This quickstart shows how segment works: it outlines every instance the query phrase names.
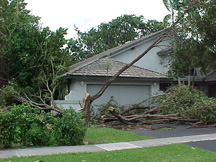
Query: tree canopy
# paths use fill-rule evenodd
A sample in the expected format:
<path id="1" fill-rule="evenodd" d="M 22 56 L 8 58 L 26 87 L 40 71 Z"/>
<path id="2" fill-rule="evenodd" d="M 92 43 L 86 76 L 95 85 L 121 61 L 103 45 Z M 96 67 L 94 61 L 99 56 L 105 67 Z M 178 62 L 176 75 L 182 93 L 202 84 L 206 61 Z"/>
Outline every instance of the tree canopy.
<path id="1" fill-rule="evenodd" d="M 109 49 L 123 44 L 127 42 L 141 37 L 146 35 L 163 29 L 163 23 L 155 20 L 144 20 L 144 16 L 128 15 L 123 15 L 119 17 L 118 17 L 107 23 L 102 23 L 96 27 L 91 28 L 90 30 L 85 32 L 81 32 L 78 28 L 78 26 L 76 29 L 78 37 L 78 38 L 74 40 L 74 39 L 70 41 L 70 46 L 72 50 L 74 57 L 74 61 L 78 61 L 89 57 L 95 54 L 97 54 Z"/>
<path id="2" fill-rule="evenodd" d="M 168 26 L 174 22 L 181 17 L 180 22 L 179 20 L 175 28 L 175 39 L 173 51 L 170 55 L 170 73 L 175 77 L 182 77 L 190 74 L 190 71 L 194 68 L 201 68 L 201 71 L 204 73 L 208 72 L 212 70 L 216 70 L 216 8 L 216 0 L 185 0 L 181 1 L 177 0 L 163 0 L 166 7 L 172 13 L 165 17 L 165 21 Z"/>
<path id="3" fill-rule="evenodd" d="M 1 40 L 1 60 L 5 62 L 6 69 L 2 69 L 2 73 L 6 73 L 7 78 L 2 78 L 7 80 L 7 86 L 2 88 L 0 96 L 8 96 L 4 93 L 10 93 L 9 89 L 15 89 L 8 97 L 16 100 L 11 102 L 23 102 L 47 109 L 52 109 L 54 106 L 54 96 L 57 95 L 56 89 L 60 83 L 59 76 L 64 72 L 65 72 L 71 63 L 71 57 L 69 53 L 68 48 L 64 46 L 68 41 L 63 37 L 67 33 L 67 29 L 60 28 L 54 32 L 47 27 L 43 28 L 39 25 L 39 17 L 30 14 L 29 10 L 25 9 L 26 3 L 22 0 L 15 0 L 9 1 L 5 0 L 2 6 L 2 13 L 3 19 L 1 22 L 1 33 L 3 36 Z M 4 100 L 0 101 L 0 106 L 6 106 L 10 104 L 6 98 L 7 102 Z M 11 86 L 11 88 L 7 87 Z"/>

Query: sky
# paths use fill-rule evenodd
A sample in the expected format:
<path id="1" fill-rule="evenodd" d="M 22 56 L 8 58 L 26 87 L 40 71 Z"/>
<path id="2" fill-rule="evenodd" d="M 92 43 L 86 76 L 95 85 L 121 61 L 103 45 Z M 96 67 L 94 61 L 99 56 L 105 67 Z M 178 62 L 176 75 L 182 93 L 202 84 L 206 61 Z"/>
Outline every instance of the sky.
<path id="1" fill-rule="evenodd" d="M 162 21 L 165 15 L 169 13 L 165 7 L 162 0 L 25 0 L 26 3 L 28 3 L 26 7 L 33 15 L 41 17 L 41 22 L 43 27 L 47 26 L 54 31 L 60 27 L 68 28 L 68 33 L 67 38 L 75 37 L 76 33 L 74 30 L 74 25 L 76 25 L 82 32 L 90 30 L 93 27 L 95 27 L 104 22 L 106 23 L 119 16 L 126 14 L 134 14 L 137 16 L 143 15 L 146 20 L 151 19 L 155 19 L 159 21 Z"/>

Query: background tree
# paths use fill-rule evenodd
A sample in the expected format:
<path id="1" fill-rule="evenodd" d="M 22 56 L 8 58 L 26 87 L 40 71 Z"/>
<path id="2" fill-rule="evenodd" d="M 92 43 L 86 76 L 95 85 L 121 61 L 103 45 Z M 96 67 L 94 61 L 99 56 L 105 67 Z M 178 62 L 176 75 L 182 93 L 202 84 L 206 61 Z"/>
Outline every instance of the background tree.
<path id="1" fill-rule="evenodd" d="M 159 22 L 155 20 L 150 20 L 144 21 L 144 16 L 127 15 L 123 15 L 123 16 L 118 17 L 107 23 L 102 23 L 95 28 L 94 27 L 88 31 L 86 32 L 81 32 L 76 26 L 76 29 L 78 37 L 76 40 L 72 40 L 70 46 L 76 51 L 71 51 L 73 52 L 75 57 L 74 56 L 75 61 L 84 59 L 112 48 L 141 37 L 146 35 L 160 30 L 164 28 L 162 22 Z M 79 51 L 78 51 L 74 49 L 79 49 Z"/>
<path id="2" fill-rule="evenodd" d="M 181 1 L 177 0 L 164 0 L 164 4 L 171 13 L 165 17 L 165 21 L 168 26 L 174 21 L 178 18 L 182 16 L 181 20 L 178 23 L 175 28 L 175 41 L 173 45 L 173 51 L 170 55 L 170 74 L 176 78 L 186 76 L 190 74 L 192 69 L 197 68 L 201 68 L 202 73 L 206 73 L 212 70 L 216 70 L 216 47 L 216 1 L 212 0 L 185 0 Z M 187 14 L 183 14 L 185 10 L 188 10 Z"/>

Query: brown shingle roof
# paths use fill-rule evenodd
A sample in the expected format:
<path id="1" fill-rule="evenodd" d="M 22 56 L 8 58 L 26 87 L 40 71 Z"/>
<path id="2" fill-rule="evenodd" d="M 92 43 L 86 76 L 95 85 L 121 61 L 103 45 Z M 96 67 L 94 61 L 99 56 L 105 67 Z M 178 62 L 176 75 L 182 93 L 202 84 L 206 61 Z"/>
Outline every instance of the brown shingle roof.
<path id="1" fill-rule="evenodd" d="M 115 61 L 111 59 L 109 59 L 109 66 L 108 71 L 106 67 L 107 61 L 106 59 L 100 59 L 79 69 L 74 71 L 70 71 L 63 76 L 67 76 L 90 76 L 98 76 L 103 77 L 110 76 L 108 77 L 115 75 L 118 71 L 120 69 L 126 65 L 127 64 L 117 61 Z M 133 65 L 121 74 L 120 77 L 133 78 L 147 78 L 151 79 L 155 78 L 167 78 L 166 76 L 160 73 L 152 71 L 142 68 L 138 67 Z"/>

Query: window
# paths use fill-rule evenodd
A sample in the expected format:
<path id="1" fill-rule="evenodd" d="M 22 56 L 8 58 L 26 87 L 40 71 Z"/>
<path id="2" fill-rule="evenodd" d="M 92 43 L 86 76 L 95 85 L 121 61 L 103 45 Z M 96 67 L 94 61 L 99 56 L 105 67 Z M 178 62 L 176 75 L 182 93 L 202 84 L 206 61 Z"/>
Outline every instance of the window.
<path id="1" fill-rule="evenodd" d="M 170 86 L 172 84 L 168 83 L 160 83 L 160 91 L 164 91 L 163 92 L 167 90 Z"/>

